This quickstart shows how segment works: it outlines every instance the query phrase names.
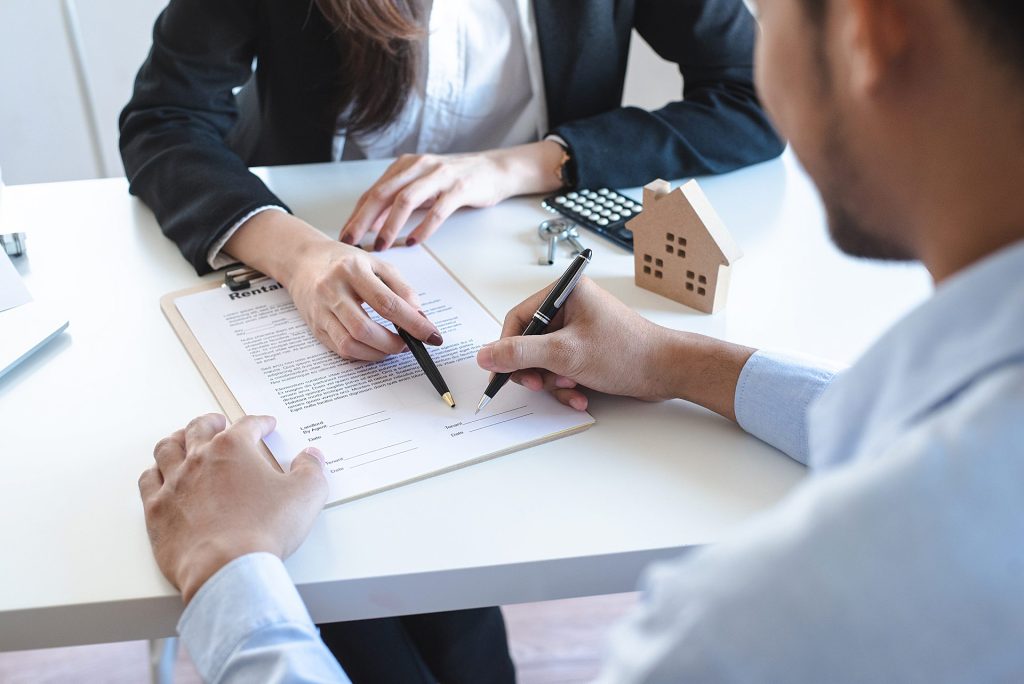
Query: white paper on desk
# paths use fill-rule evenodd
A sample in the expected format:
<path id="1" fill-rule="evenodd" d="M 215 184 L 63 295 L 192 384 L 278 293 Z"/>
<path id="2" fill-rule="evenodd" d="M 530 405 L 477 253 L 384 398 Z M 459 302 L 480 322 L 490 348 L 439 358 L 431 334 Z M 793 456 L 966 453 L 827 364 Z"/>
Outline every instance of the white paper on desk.
<path id="1" fill-rule="evenodd" d="M 28 303 L 32 299 L 20 275 L 7 255 L 0 250 L 0 312 Z"/>
<path id="2" fill-rule="evenodd" d="M 458 404 L 454 410 L 445 405 L 408 351 L 377 363 L 347 362 L 319 344 L 297 312 L 287 292 L 273 281 L 264 281 L 243 295 L 219 288 L 177 299 L 176 307 L 246 414 L 270 414 L 278 419 L 277 429 L 265 442 L 284 469 L 305 446 L 315 445 L 326 454 L 331 503 L 351 499 L 504 453 L 594 423 L 590 416 L 565 407 L 546 393 L 534 393 L 510 382 L 479 416 L 473 413 L 489 377 L 474 361 L 479 346 L 500 336 L 500 325 L 427 253 L 420 247 L 391 250 L 383 254 L 418 291 L 426 314 L 439 328 L 446 342 L 439 348 L 428 348 Z"/>

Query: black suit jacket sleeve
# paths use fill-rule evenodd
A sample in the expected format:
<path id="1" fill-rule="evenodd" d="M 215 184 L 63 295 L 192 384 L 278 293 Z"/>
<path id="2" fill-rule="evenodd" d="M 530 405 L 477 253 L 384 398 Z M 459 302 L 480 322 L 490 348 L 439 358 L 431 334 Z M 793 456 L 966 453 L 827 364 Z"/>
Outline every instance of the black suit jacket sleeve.
<path id="1" fill-rule="evenodd" d="M 268 204 L 287 208 L 250 170 L 225 141 L 239 115 L 233 89 L 249 81 L 256 52 L 257 30 L 253 3 L 243 0 L 173 0 L 155 23 L 151 50 L 137 77 L 134 95 L 120 116 L 120 148 L 132 194 L 139 196 L 154 212 L 164 233 L 174 242 L 200 275 L 210 271 L 207 253 L 220 236 L 252 210 Z"/>
<path id="2" fill-rule="evenodd" d="M 623 187 L 643 184 L 657 177 L 668 179 L 723 172 L 778 156 L 785 147 L 758 103 L 753 84 L 753 51 L 756 23 L 741 0 L 636 0 L 632 25 L 662 58 L 677 63 L 684 79 L 683 99 L 652 112 L 633 107 L 620 108 L 555 126 L 553 132 L 561 136 L 572 150 L 578 187 Z"/>

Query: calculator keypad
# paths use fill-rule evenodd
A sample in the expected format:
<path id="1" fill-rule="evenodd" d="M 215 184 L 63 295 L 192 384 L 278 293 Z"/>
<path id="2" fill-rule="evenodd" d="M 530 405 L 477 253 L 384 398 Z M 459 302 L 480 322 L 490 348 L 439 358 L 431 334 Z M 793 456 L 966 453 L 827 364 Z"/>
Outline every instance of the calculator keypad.
<path id="1" fill-rule="evenodd" d="M 601 188 L 597 190 L 585 189 L 547 197 L 541 204 L 544 208 L 572 219 L 584 227 L 603 235 L 625 248 L 632 250 L 632 234 L 624 224 L 642 211 L 642 205 L 608 188 Z"/>

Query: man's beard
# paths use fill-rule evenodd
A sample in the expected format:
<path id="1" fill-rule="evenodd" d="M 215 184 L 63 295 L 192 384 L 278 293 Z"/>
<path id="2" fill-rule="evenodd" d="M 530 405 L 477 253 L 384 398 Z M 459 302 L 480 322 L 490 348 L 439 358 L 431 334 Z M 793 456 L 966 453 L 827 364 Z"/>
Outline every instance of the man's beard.
<path id="1" fill-rule="evenodd" d="M 893 261 L 909 261 L 917 258 L 908 246 L 895 238 L 902 233 L 900 227 L 890 225 L 876 212 L 879 208 L 866 191 L 861 171 L 851 154 L 843 118 L 832 104 L 824 142 L 822 164 L 826 175 L 818 185 L 826 211 L 830 235 L 836 247 L 850 256 Z"/>
<path id="2" fill-rule="evenodd" d="M 830 236 L 833 242 L 841 251 L 850 256 L 889 261 L 911 261 L 917 258 L 908 248 L 897 242 L 886 238 L 864 228 L 861 222 L 838 202 L 831 202 L 825 198 L 826 210 Z"/>

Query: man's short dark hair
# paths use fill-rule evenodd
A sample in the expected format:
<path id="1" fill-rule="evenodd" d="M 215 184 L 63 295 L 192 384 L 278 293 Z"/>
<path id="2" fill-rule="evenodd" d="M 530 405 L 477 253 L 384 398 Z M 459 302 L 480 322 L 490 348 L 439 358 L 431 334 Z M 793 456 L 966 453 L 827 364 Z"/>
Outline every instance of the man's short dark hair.
<path id="1" fill-rule="evenodd" d="M 994 52 L 999 58 L 1006 61 L 1024 77 L 1024 2 L 1020 0 L 947 0 L 953 3 L 976 30 L 978 41 Z M 819 23 L 824 17 L 830 0 L 802 0 L 813 20 Z"/>
<path id="2" fill-rule="evenodd" d="M 1024 75 L 1024 4 L 1019 0 L 953 0 L 967 18 L 979 31 L 979 38 L 989 43 L 989 47 L 1002 59 L 1008 61 L 1020 74 Z"/>

